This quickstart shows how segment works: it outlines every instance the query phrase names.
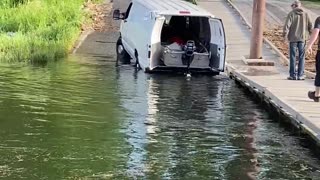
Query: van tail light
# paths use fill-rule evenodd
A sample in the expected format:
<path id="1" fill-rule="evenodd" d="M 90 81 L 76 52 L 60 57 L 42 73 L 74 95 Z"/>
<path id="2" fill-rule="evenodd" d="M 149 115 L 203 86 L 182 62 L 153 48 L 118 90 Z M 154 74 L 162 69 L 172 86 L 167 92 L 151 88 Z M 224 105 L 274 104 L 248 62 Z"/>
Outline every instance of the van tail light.
<path id="1" fill-rule="evenodd" d="M 151 55 L 151 51 L 149 49 L 148 53 L 148 57 L 150 60 Z"/>

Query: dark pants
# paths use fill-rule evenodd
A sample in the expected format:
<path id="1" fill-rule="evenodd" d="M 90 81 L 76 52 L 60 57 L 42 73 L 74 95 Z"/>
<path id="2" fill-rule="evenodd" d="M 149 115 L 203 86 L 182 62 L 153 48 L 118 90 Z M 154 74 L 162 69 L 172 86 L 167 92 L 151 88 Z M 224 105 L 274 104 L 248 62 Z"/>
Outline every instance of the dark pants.
<path id="1" fill-rule="evenodd" d="M 318 50 L 316 57 L 316 70 L 315 85 L 316 87 L 320 87 L 320 51 Z"/>

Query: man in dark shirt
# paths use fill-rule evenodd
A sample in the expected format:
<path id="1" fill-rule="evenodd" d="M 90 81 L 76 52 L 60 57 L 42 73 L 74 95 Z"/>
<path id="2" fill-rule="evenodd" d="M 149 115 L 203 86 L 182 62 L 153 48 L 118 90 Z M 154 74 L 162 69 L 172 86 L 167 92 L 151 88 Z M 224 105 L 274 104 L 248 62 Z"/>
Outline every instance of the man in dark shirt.
<path id="1" fill-rule="evenodd" d="M 309 91 L 308 94 L 309 98 L 314 100 L 315 102 L 319 102 L 320 94 L 320 40 L 318 43 L 318 48 L 316 56 L 316 68 L 315 87 L 315 91 Z M 315 42 L 319 36 L 320 30 L 320 16 L 316 19 L 314 27 L 312 34 L 307 45 L 307 47 L 306 49 L 308 53 L 312 53 L 312 46 Z"/>

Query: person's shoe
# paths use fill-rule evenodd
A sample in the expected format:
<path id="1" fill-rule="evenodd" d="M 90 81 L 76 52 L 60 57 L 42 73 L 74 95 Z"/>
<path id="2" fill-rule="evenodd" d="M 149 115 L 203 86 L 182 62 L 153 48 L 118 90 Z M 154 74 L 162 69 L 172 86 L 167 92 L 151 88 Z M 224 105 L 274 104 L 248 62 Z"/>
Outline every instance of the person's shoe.
<path id="1" fill-rule="evenodd" d="M 315 91 L 309 91 L 308 94 L 309 99 L 315 100 L 313 101 L 315 102 L 319 102 L 320 101 L 320 97 L 316 97 L 315 95 Z"/>
<path id="2" fill-rule="evenodd" d="M 305 80 L 305 77 L 303 76 L 296 78 L 299 80 Z"/>
<path id="3" fill-rule="evenodd" d="M 292 77 L 290 76 L 286 79 L 291 80 L 296 80 L 296 77 Z"/>

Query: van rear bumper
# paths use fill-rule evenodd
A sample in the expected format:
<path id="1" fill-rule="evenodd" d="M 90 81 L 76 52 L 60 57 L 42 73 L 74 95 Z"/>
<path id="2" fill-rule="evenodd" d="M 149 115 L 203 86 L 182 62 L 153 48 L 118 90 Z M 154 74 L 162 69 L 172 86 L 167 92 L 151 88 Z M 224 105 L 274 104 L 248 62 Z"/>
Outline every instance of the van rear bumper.
<path id="1" fill-rule="evenodd" d="M 147 68 L 146 72 L 150 73 L 157 72 L 167 72 L 182 73 L 186 73 L 188 69 L 186 68 L 188 67 L 181 67 L 159 66 L 152 69 Z M 207 67 L 209 68 L 189 68 L 189 71 L 192 73 L 205 73 L 214 74 L 218 74 L 224 71 L 216 70 L 218 69 L 214 69 Z"/>

